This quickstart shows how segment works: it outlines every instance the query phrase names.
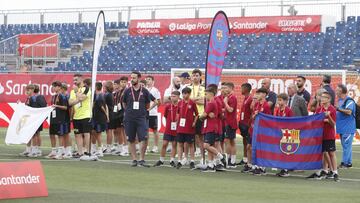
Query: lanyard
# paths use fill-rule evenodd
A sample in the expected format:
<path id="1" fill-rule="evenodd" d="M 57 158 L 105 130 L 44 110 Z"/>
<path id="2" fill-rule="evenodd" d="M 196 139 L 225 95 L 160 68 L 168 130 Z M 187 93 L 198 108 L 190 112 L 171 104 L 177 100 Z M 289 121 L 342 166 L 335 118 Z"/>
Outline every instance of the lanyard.
<path id="1" fill-rule="evenodd" d="M 132 86 L 131 88 L 133 100 L 134 102 L 138 102 L 140 100 L 142 89 L 142 87 L 140 87 L 140 90 L 137 101 L 135 100 L 134 89 Z"/>
<path id="2" fill-rule="evenodd" d="M 190 102 L 185 103 L 184 99 L 182 102 L 182 108 L 184 108 L 184 104 L 186 104 L 185 108 L 185 112 L 182 116 L 185 116 L 186 118 L 188 110 L 188 104 L 189 106 Z M 184 110 L 183 109 L 183 111 L 184 111 Z M 183 117 L 183 118 L 184 118 L 185 117 Z"/>
<path id="3" fill-rule="evenodd" d="M 285 117 L 286 117 L 286 107 L 283 112 L 279 107 L 278 111 L 278 115 L 276 116 Z"/>

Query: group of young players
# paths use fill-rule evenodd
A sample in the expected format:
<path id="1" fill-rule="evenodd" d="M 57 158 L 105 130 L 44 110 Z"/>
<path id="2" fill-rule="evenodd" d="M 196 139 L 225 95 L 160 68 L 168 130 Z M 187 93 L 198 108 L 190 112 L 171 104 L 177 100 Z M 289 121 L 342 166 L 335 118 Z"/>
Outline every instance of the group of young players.
<path id="1" fill-rule="evenodd" d="M 165 94 L 164 103 L 165 107 L 164 114 L 166 125 L 159 159 L 154 166 L 160 166 L 164 164 L 168 145 L 171 144 L 170 165 L 178 169 L 188 164 L 192 170 L 196 168 L 195 161 L 196 150 L 200 150 L 201 158 L 200 163 L 204 165 L 207 159 L 206 167 L 201 170 L 208 172 L 223 171 L 227 168 L 235 168 L 239 165 L 244 165 L 242 172 L 246 173 L 251 172 L 256 175 L 266 174 L 265 168 L 252 165 L 251 156 L 252 134 L 255 118 L 258 113 L 272 114 L 276 116 L 287 117 L 295 116 L 291 108 L 291 97 L 284 93 L 277 95 L 269 90 L 270 84 L 269 79 L 263 79 L 263 87 L 257 89 L 255 95 L 251 96 L 252 88 L 248 82 L 241 85 L 241 92 L 244 97 L 240 108 L 240 119 L 237 118 L 238 100 L 234 93 L 234 82 L 223 82 L 219 90 L 217 85 L 210 84 L 205 88 L 201 83 L 202 72 L 198 69 L 192 71 L 191 84 L 172 84 L 170 96 Z M 91 93 L 91 79 L 82 79 L 82 75 L 76 74 L 74 78 L 74 85 L 69 95 L 67 91 L 68 85 L 57 80 L 51 84 L 55 93 L 51 99 L 51 104 L 54 108 L 50 116 L 50 126 L 49 131 L 52 150 L 48 158 L 60 159 L 73 157 L 78 158 L 84 155 L 94 154 L 101 157 L 105 154 L 125 156 L 129 155 L 128 141 L 137 143 L 135 149 L 140 150 L 139 143 L 144 140 L 139 138 L 139 131 L 135 132 L 135 141 L 125 134 L 124 118 L 131 115 L 125 113 L 125 109 L 129 108 L 123 98 L 133 96 L 132 110 L 139 110 L 139 98 L 137 102 L 133 88 L 128 86 L 128 77 L 122 77 L 114 81 L 97 82 L 93 106 L 90 105 Z M 325 122 L 323 147 L 324 155 L 324 169 L 313 174 L 310 178 L 317 178 L 326 177 L 338 180 L 335 152 L 335 132 L 336 110 L 330 102 L 334 99 L 328 91 L 321 91 L 315 100 L 314 113 L 325 112 L 326 117 Z M 155 142 L 152 152 L 158 152 L 157 109 L 161 102 L 160 92 L 154 87 L 154 77 L 148 75 L 145 80 L 141 81 L 138 97 L 142 96 L 142 88 L 146 88 L 150 94 L 148 99 L 150 103 L 146 108 L 147 127 L 153 130 L 155 137 Z M 26 104 L 32 107 L 42 107 L 46 106 L 45 98 L 40 94 L 38 85 L 29 84 L 26 88 L 27 99 Z M 33 157 L 41 156 L 41 138 L 39 134 L 42 129 L 42 125 L 28 144 L 22 155 Z M 238 127 L 243 139 L 244 153 L 241 162 L 236 164 L 236 132 Z M 71 120 L 73 123 L 77 149 L 72 150 L 72 141 L 69 135 Z M 306 99 L 307 95 L 302 83 L 301 90 L 296 93 Z M 106 144 L 102 146 L 101 132 L 106 132 Z M 286 169 L 277 174 L 284 177 L 290 175 Z M 305 81 L 305 77 L 299 76 L 298 79 Z M 133 72 L 136 76 L 142 76 L 137 72 Z M 58 139 L 58 147 L 56 147 L 56 135 Z"/>

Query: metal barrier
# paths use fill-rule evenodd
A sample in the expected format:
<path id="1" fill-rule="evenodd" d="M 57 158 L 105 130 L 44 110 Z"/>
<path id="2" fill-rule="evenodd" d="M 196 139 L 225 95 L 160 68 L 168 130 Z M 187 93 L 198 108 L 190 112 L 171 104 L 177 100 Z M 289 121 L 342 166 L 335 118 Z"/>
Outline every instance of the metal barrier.
<path id="1" fill-rule="evenodd" d="M 107 18 L 107 22 L 117 22 L 129 21 L 132 19 L 149 19 L 172 18 L 195 18 L 212 17 L 219 10 L 224 10 L 229 17 L 236 16 L 255 16 L 310 15 L 326 15 L 335 16 L 337 21 L 346 20 L 346 16 L 355 16 L 360 14 L 360 2 L 356 0 L 300 0 L 296 1 L 290 0 L 277 0 L 267 1 L 263 0 L 253 1 L 248 0 L 247 2 L 221 3 L 191 4 L 161 5 L 150 5 L 143 6 L 133 5 L 106 7 L 82 8 L 62 9 L 64 8 L 54 9 L 10 10 L 0 11 L 0 23 L 7 24 L 22 24 L 57 23 L 71 23 L 94 22 L 99 10 L 104 10 Z"/>
<path id="2" fill-rule="evenodd" d="M 6 67 L 16 69 L 14 68 L 18 67 L 18 59 L 17 55 L 18 51 L 18 35 L 13 36 L 13 37 L 0 41 L 0 66 L 2 67 Z"/>

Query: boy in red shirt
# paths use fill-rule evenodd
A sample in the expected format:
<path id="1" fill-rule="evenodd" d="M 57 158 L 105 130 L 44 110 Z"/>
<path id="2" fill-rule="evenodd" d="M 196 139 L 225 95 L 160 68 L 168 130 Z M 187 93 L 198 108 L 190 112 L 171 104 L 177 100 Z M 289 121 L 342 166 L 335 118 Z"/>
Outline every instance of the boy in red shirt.
<path id="1" fill-rule="evenodd" d="M 164 114 L 165 119 L 166 117 L 166 126 L 165 131 L 163 137 L 163 142 L 161 151 L 160 156 L 160 160 L 153 166 L 160 166 L 164 164 L 165 156 L 167 147 L 170 141 L 172 145 L 170 157 L 170 164 L 172 167 L 176 167 L 175 162 L 175 158 L 177 146 L 176 137 L 177 122 L 176 117 L 178 110 L 178 105 L 179 101 L 180 93 L 179 91 L 173 91 L 171 94 L 171 103 L 167 103 L 165 107 Z"/>
<path id="2" fill-rule="evenodd" d="M 292 117 L 293 115 L 292 109 L 287 106 L 289 98 L 287 94 L 283 93 L 282 93 L 277 96 L 277 104 L 278 108 L 276 108 L 274 112 L 274 116 L 283 117 Z M 283 169 L 278 173 L 276 174 L 277 176 L 282 177 L 288 177 L 289 175 L 288 170 L 284 169 Z"/>
<path id="3" fill-rule="evenodd" d="M 254 175 L 260 175 L 265 172 L 265 170 L 258 167 L 254 166 L 251 164 L 252 158 L 251 154 L 252 150 L 252 134 L 254 126 L 254 122 L 256 117 L 258 113 L 272 114 L 271 111 L 270 107 L 266 101 L 267 89 L 265 88 L 259 88 L 256 92 L 255 99 L 253 100 L 252 109 L 251 124 L 249 129 L 250 139 L 248 140 L 247 147 L 247 151 L 248 163 L 243 167 L 245 168 L 241 171 L 245 173 L 248 172 L 253 171 Z"/>
<path id="4" fill-rule="evenodd" d="M 336 138 L 335 128 L 336 120 L 336 108 L 330 103 L 332 98 L 329 92 L 323 92 L 321 96 L 321 105 L 317 108 L 315 113 L 325 113 L 323 136 L 323 142 L 322 146 L 323 156 L 323 169 L 315 173 L 308 177 L 309 178 L 322 179 L 326 178 L 333 179 L 338 182 L 339 178 L 337 169 L 336 156 L 335 152 L 336 150 L 335 140 Z M 330 168 L 330 171 L 327 169 Z"/>
<path id="5" fill-rule="evenodd" d="M 204 113 L 201 115 L 200 119 L 203 120 L 203 128 L 202 133 L 204 136 L 204 147 L 208 152 L 208 165 L 204 172 L 215 172 L 215 170 L 224 170 L 224 166 L 221 164 L 221 160 L 225 157 L 219 152 L 215 146 L 215 143 L 218 137 L 218 127 L 219 122 L 217 118 L 218 118 L 218 107 L 216 102 L 214 98 L 217 90 L 209 86 L 205 91 L 205 97 L 207 102 Z M 215 156 L 216 160 L 214 161 Z"/>
<path id="6" fill-rule="evenodd" d="M 235 95 L 233 95 L 234 84 L 231 82 L 227 82 L 222 86 L 224 86 L 225 98 L 224 96 L 225 114 L 225 124 L 226 132 L 225 136 L 226 152 L 228 157 L 227 162 L 228 160 L 227 167 L 230 168 L 236 168 L 236 143 L 235 143 L 237 124 L 237 99 Z"/>
<path id="7" fill-rule="evenodd" d="M 252 89 L 251 84 L 247 83 L 245 83 L 241 85 L 241 92 L 243 96 L 244 94 L 244 99 L 241 107 L 239 124 L 239 128 L 241 135 L 243 138 L 243 143 L 244 151 L 243 149 L 244 156 L 242 160 L 240 161 L 239 165 L 243 165 L 247 163 L 248 162 L 247 155 L 247 144 L 250 137 L 249 131 L 251 115 L 251 106 L 253 99 L 253 98 L 250 94 Z"/>
<path id="8" fill-rule="evenodd" d="M 178 154 L 178 158 L 177 169 L 180 169 L 186 162 L 186 158 L 184 161 L 182 158 L 183 153 L 185 149 L 185 157 L 190 149 L 190 158 L 191 156 L 190 165 L 190 169 L 194 169 L 195 167 L 194 145 L 195 137 L 195 128 L 198 117 L 198 112 L 197 107 L 195 102 L 190 99 L 191 89 L 186 87 L 182 90 L 183 100 L 179 102 L 177 119 L 178 123 L 177 130 Z"/>

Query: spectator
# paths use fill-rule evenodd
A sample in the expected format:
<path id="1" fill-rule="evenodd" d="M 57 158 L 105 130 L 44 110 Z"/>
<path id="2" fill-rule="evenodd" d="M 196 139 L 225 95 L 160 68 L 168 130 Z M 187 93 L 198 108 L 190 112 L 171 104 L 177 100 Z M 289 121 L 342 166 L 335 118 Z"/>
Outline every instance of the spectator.
<path id="1" fill-rule="evenodd" d="M 179 76 L 181 83 L 181 88 L 183 88 L 191 84 L 190 74 L 188 72 L 184 72 Z"/>
<path id="2" fill-rule="evenodd" d="M 305 86 L 306 78 L 303 76 L 297 76 L 296 83 L 296 84 L 298 88 L 297 94 L 305 99 L 306 103 L 307 106 L 310 102 L 310 93 L 306 90 L 304 86 Z"/>
<path id="3" fill-rule="evenodd" d="M 331 81 L 331 76 L 329 75 L 324 75 L 323 78 L 322 86 L 331 96 L 331 105 L 334 105 L 335 101 L 335 93 L 333 89 L 332 89 L 330 85 Z"/>
<path id="4" fill-rule="evenodd" d="M 270 78 L 267 78 L 263 79 L 261 84 L 263 89 L 264 87 L 267 91 L 266 101 L 267 101 L 271 110 L 271 114 L 273 114 L 277 98 L 277 94 L 275 92 L 271 91 L 270 92 L 271 80 Z"/>
<path id="5" fill-rule="evenodd" d="M 183 88 L 182 86 L 181 88 L 181 81 L 179 77 L 174 77 L 172 80 L 172 82 L 170 86 L 170 87 L 167 88 L 164 93 L 164 101 L 162 102 L 166 103 L 170 103 L 171 101 L 171 94 L 173 91 L 177 91 L 181 92 Z M 182 95 L 180 95 L 180 98 L 182 98 Z"/>
<path id="6" fill-rule="evenodd" d="M 305 99 L 298 95 L 297 92 L 297 86 L 294 84 L 290 84 L 287 89 L 288 89 L 289 100 L 288 101 L 288 107 L 290 107 L 294 114 L 294 116 L 307 116 L 308 114 L 307 106 L 306 103 Z"/>

